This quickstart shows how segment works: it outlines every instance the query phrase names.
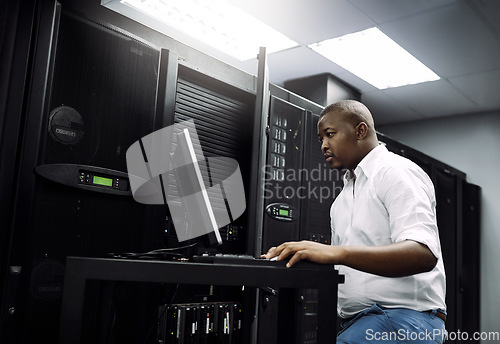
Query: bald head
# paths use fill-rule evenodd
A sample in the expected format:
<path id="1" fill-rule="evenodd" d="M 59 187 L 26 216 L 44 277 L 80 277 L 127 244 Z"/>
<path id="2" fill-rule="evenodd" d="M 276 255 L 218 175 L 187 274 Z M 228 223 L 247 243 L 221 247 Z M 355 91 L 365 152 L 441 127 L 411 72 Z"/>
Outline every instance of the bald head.
<path id="1" fill-rule="evenodd" d="M 366 123 L 368 130 L 368 135 L 371 137 L 376 137 L 374 122 L 373 118 L 369 110 L 365 105 L 360 102 L 353 100 L 342 100 L 335 103 L 329 105 L 321 112 L 320 117 L 320 121 L 323 116 L 332 113 L 341 118 L 343 122 L 349 123 L 353 126 L 355 126 L 362 122 Z"/>
<path id="2" fill-rule="evenodd" d="M 357 101 L 351 100 L 344 100 L 332 104 L 328 106 L 321 112 L 318 124 L 318 137 L 322 143 L 322 151 L 325 156 L 334 156 L 333 163 L 330 165 L 334 168 L 345 168 L 352 169 L 373 149 L 379 145 L 372 115 L 365 105 Z"/>

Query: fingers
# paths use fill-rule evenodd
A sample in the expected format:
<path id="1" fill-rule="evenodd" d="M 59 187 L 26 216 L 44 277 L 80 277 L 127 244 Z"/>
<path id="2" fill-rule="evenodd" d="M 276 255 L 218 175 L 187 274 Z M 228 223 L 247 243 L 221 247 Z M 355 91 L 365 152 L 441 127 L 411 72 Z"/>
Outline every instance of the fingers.
<path id="1" fill-rule="evenodd" d="M 275 252 L 276 248 L 277 247 L 271 247 L 267 252 L 267 253 L 261 255 L 261 258 L 270 259 L 276 256 Z"/>
<path id="2" fill-rule="evenodd" d="M 288 252 L 290 247 L 293 243 L 294 242 L 288 242 L 282 244 L 277 247 L 271 247 L 266 254 L 262 255 L 261 257 L 268 259 L 270 259 L 274 257 L 278 257 L 278 261 L 286 258 L 289 254 Z"/>
<path id="3" fill-rule="evenodd" d="M 277 247 L 271 247 L 266 254 L 265 254 L 260 257 L 267 259 L 271 259 L 277 256 L 277 260 L 280 261 L 286 259 L 287 257 L 292 256 L 290 260 L 285 266 L 290 267 L 298 261 L 304 259 L 302 254 L 296 254 L 305 248 L 301 242 L 287 242 L 282 244 Z"/>
<path id="4" fill-rule="evenodd" d="M 281 248 L 280 252 L 278 256 L 278 260 L 283 260 L 291 256 L 293 257 L 296 253 L 297 251 L 301 249 L 299 243 L 297 242 L 291 242 L 287 243 L 284 243 L 277 248 Z M 292 266 L 288 262 L 287 267 Z"/>
<path id="5" fill-rule="evenodd" d="M 308 260 L 313 262 L 327 264 L 325 263 L 330 263 L 329 253 L 331 246 L 309 241 L 302 241 L 296 242 L 287 243 L 284 247 L 279 255 L 278 260 L 282 260 L 290 256 L 290 258 L 286 266 L 290 267 L 302 260 Z"/>
<path id="6" fill-rule="evenodd" d="M 287 264 L 286 265 L 288 268 L 292 266 L 296 263 L 302 260 L 307 259 L 307 252 L 304 250 L 298 250 L 300 251 L 296 251 L 289 260 Z"/>
<path id="7" fill-rule="evenodd" d="M 306 241 L 301 241 L 287 247 L 290 252 L 282 252 L 287 256 L 291 255 L 290 259 L 286 265 L 288 268 L 292 266 L 298 262 L 304 260 L 312 260 L 313 257 L 310 245 L 310 242 Z"/>
<path id="8" fill-rule="evenodd" d="M 266 254 L 265 254 L 260 257 L 267 259 L 271 259 L 277 256 L 277 260 L 281 261 L 291 257 L 285 266 L 290 267 L 302 260 L 306 260 L 318 261 L 322 257 L 314 257 L 315 251 L 318 251 L 320 244 L 307 241 L 302 241 L 298 242 L 287 242 L 280 245 L 276 247 L 271 247 Z"/>

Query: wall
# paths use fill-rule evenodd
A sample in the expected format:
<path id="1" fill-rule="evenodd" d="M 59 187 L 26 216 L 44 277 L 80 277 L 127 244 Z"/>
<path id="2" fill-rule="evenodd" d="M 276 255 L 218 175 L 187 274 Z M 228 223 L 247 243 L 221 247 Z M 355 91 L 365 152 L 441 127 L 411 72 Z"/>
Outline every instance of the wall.
<path id="1" fill-rule="evenodd" d="M 499 322 L 500 316 L 500 300 L 498 288 L 500 284 L 500 270 L 498 266 L 500 259 L 500 212 L 498 208 L 499 204 L 500 186 L 499 176 L 500 164 L 499 154 L 500 148 L 500 137 L 498 133 L 500 125 L 500 112 L 458 116 L 401 124 L 388 125 L 377 127 L 378 131 L 427 154 L 456 168 L 466 173 L 468 182 L 479 185 L 482 189 L 481 210 L 481 304 L 481 332 L 500 332 Z M 494 343 L 484 339 L 481 343 Z"/>

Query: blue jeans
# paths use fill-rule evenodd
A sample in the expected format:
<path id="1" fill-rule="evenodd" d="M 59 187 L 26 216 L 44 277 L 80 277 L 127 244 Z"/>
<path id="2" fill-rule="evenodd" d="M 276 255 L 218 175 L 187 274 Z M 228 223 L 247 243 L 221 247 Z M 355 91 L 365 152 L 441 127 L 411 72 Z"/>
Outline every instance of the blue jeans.
<path id="1" fill-rule="evenodd" d="M 403 308 L 385 308 L 375 304 L 371 308 L 359 313 L 353 318 L 341 324 L 341 330 L 337 337 L 337 344 L 343 343 L 348 344 L 386 343 L 393 344 L 405 343 L 426 344 L 442 344 L 446 334 L 444 321 L 435 316 L 436 310 L 425 312 L 420 312 Z"/>

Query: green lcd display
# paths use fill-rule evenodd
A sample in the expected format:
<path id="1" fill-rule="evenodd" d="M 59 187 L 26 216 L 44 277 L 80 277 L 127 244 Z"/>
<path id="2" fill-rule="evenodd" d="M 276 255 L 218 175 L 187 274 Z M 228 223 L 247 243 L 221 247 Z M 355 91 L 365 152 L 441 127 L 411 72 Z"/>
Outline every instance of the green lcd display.
<path id="1" fill-rule="evenodd" d="M 101 185 L 103 186 L 107 186 L 111 187 L 113 184 L 113 179 L 109 178 L 106 178 L 97 176 L 93 176 L 93 184 Z"/>
<path id="2" fill-rule="evenodd" d="M 279 215 L 284 216 L 289 216 L 289 210 L 283 209 L 279 209 Z"/>

